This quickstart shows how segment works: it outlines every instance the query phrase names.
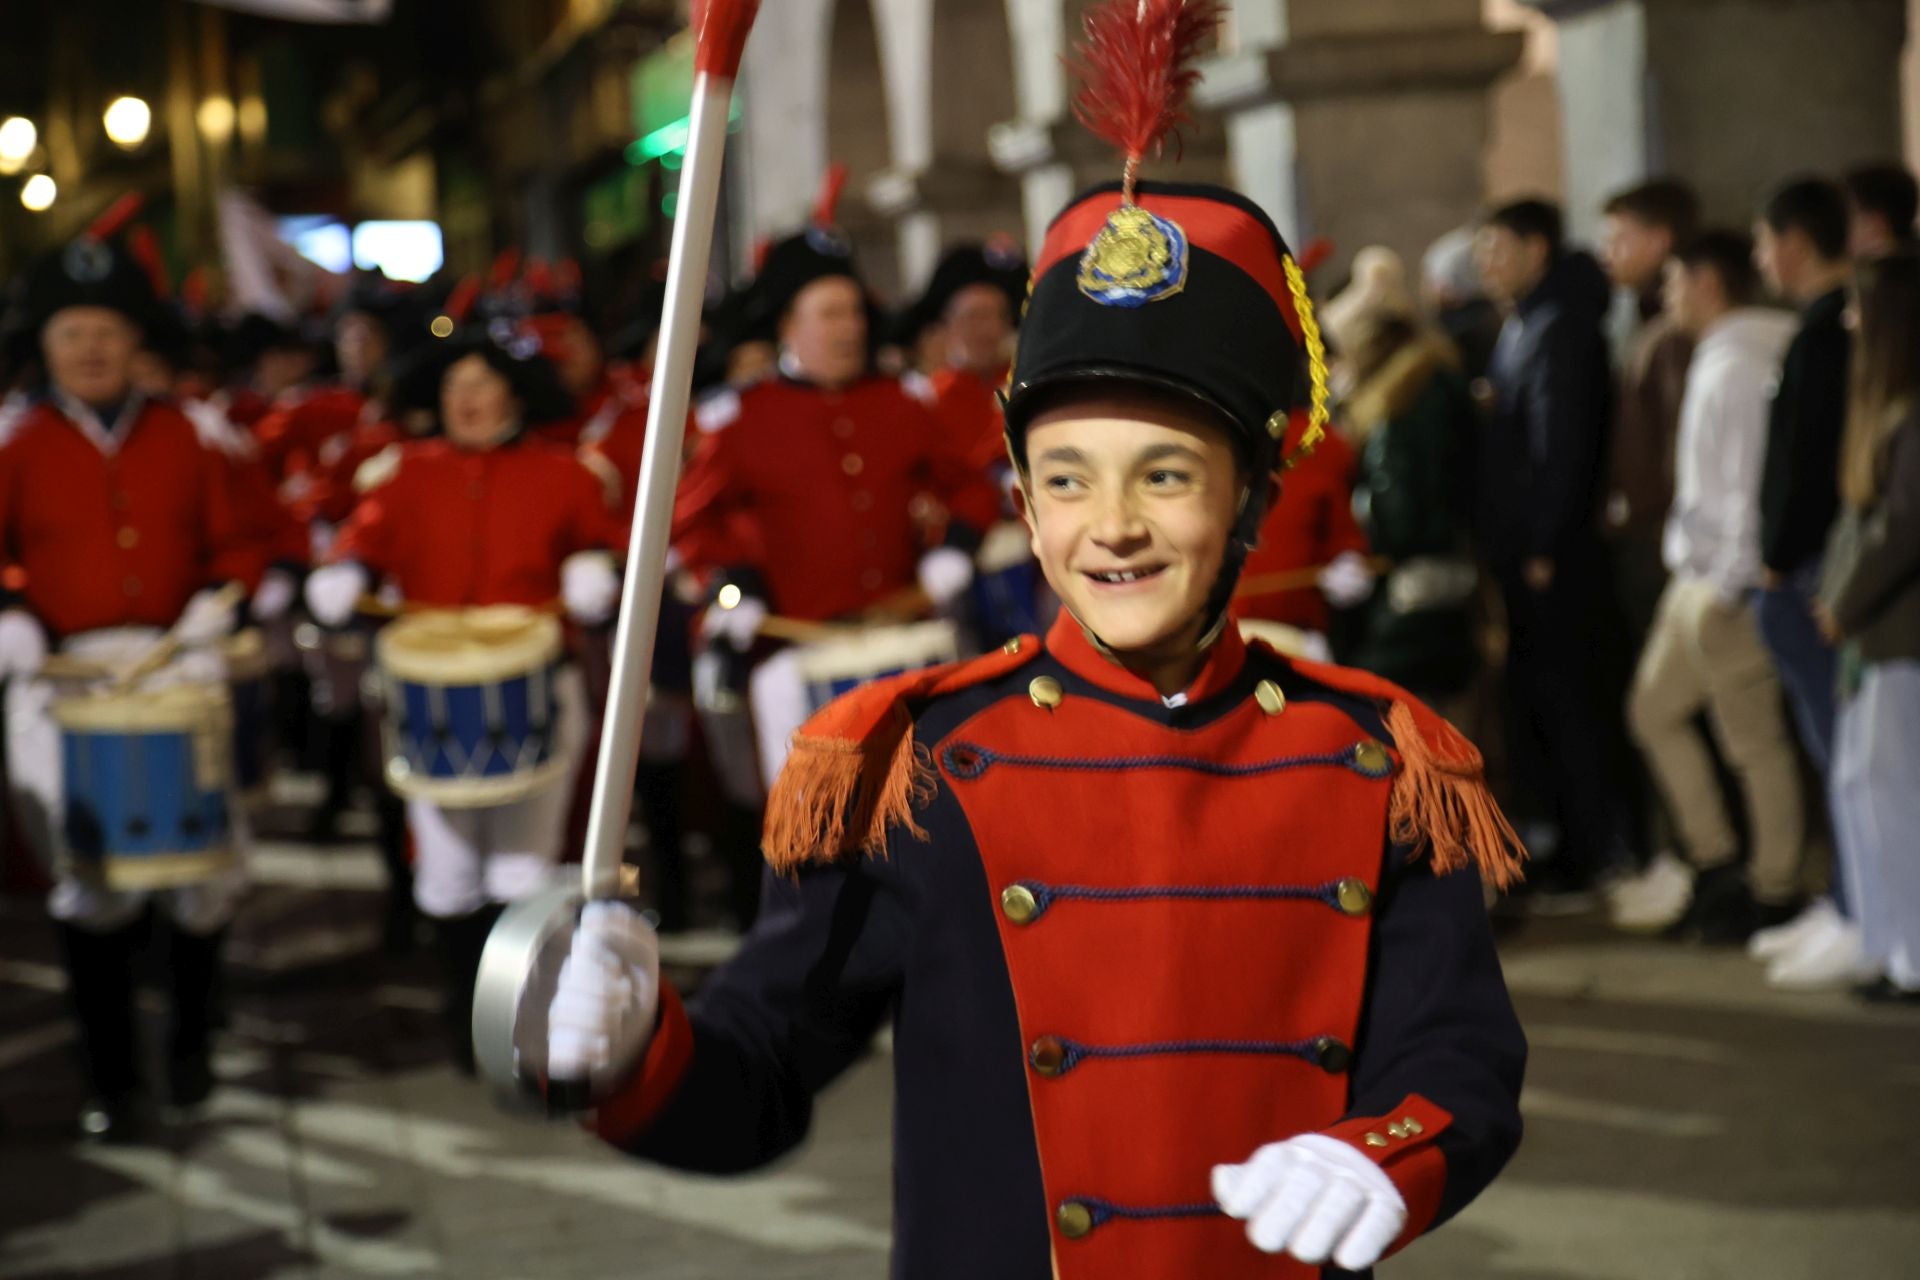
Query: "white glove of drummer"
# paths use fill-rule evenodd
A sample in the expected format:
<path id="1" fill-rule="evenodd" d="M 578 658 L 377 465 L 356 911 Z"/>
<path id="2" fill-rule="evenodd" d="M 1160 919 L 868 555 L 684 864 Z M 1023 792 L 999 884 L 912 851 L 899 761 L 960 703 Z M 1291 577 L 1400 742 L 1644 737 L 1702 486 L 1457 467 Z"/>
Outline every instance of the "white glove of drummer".
<path id="1" fill-rule="evenodd" d="M 282 569 L 268 569 L 250 600 L 250 611 L 255 621 L 264 623 L 276 621 L 285 615 L 297 596 L 297 583 L 294 575 Z"/>
<path id="2" fill-rule="evenodd" d="M 730 608 L 719 600 L 708 606 L 701 621 L 701 635 L 708 640 L 723 639 L 738 652 L 745 652 L 752 647 L 768 614 L 765 602 L 753 596 L 741 595 Z"/>
<path id="3" fill-rule="evenodd" d="M 175 634 L 182 645 L 193 647 L 211 645 L 231 634 L 237 621 L 236 606 L 219 598 L 220 594 L 216 589 L 203 589 L 190 598 L 174 628 Z"/>
<path id="4" fill-rule="evenodd" d="M 570 555 L 561 565 L 561 596 L 568 613 L 577 621 L 588 626 L 598 626 L 611 618 L 617 606 L 621 588 L 621 579 L 614 569 L 613 557 L 605 551 L 585 551 Z"/>
<path id="5" fill-rule="evenodd" d="M 974 562 L 970 556 L 954 547 L 940 547 L 927 552 L 920 558 L 917 568 L 918 584 L 936 608 L 943 608 L 951 604 L 968 589 L 974 579 Z"/>
<path id="6" fill-rule="evenodd" d="M 340 627 L 351 618 L 360 599 L 368 591 L 369 583 L 367 571 L 354 562 L 342 562 L 321 567 L 308 576 L 305 591 L 307 606 L 314 619 L 325 627 Z"/>
<path id="7" fill-rule="evenodd" d="M 0 611 L 0 677 L 31 675 L 39 670 L 48 655 L 48 644 L 45 632 L 38 620 L 24 609 L 13 608 Z"/>
<path id="8" fill-rule="evenodd" d="M 1343 1141 L 1321 1134 L 1307 1134 L 1259 1148 L 1245 1164 L 1215 1166 L 1212 1172 L 1213 1196 L 1227 1215 L 1246 1222 L 1249 1241 L 1266 1253 L 1288 1252 L 1302 1262 L 1318 1266 L 1330 1260 L 1340 1268 L 1354 1272 L 1371 1267 L 1398 1236 L 1408 1215 L 1404 1200 L 1388 1175 L 1363 1153 Z"/>
<path id="9" fill-rule="evenodd" d="M 1373 592 L 1375 579 L 1365 557 L 1356 551 L 1349 550 L 1338 554 L 1317 576 L 1317 585 L 1328 602 L 1337 608 L 1350 608 L 1366 600 Z"/>
<path id="10" fill-rule="evenodd" d="M 568 955 L 561 968 L 549 1010 L 547 1069 L 550 1080 L 588 1079 L 594 1099 L 605 1097 L 631 1075 L 651 1039 L 659 1009 L 659 959 L 656 933 L 637 912 L 619 902 L 590 902 L 584 906 Z"/>

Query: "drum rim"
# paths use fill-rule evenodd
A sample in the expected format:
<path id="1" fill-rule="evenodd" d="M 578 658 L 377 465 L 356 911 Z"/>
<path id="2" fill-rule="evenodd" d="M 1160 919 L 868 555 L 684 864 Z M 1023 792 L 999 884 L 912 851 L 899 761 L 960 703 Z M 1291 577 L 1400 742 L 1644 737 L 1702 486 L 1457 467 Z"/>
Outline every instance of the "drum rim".
<path id="1" fill-rule="evenodd" d="M 511 643 L 487 646 L 468 638 L 457 647 L 433 649 L 409 648 L 409 637 L 430 628 L 454 624 L 471 631 L 471 621 L 481 610 L 429 610 L 399 618 L 381 629 L 374 639 L 374 659 L 382 671 L 396 681 L 433 686 L 455 686 L 496 683 L 525 676 L 561 660 L 564 652 L 564 634 L 557 617 L 527 608 L 524 634 L 513 637 Z M 489 606 L 490 611 L 508 606 Z"/>

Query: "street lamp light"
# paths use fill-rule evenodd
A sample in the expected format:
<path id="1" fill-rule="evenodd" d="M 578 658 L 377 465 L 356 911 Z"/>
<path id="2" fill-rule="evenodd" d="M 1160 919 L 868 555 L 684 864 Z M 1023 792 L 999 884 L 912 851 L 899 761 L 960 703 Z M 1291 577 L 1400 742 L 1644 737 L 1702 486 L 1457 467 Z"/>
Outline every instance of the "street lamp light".
<path id="1" fill-rule="evenodd" d="M 23 206 L 31 212 L 43 212 L 53 204 L 57 195 L 57 186 L 53 178 L 45 174 L 36 174 L 29 178 L 23 185 L 20 192 L 20 199 Z"/>
<path id="2" fill-rule="evenodd" d="M 134 149 L 146 140 L 151 124 L 151 109 L 143 99 L 131 96 L 123 96 L 113 100 L 105 110 L 103 121 L 107 135 L 112 142 L 125 149 Z"/>
<path id="3" fill-rule="evenodd" d="M 37 144 L 37 128 L 31 120 L 17 115 L 0 122 L 0 172 L 9 173 L 18 171 L 31 156 Z"/>
<path id="4" fill-rule="evenodd" d="M 203 99 L 196 112 L 196 123 L 201 133 L 211 142 L 217 145 L 226 143 L 231 137 L 235 126 L 236 110 L 232 100 L 223 96 L 216 96 Z"/>

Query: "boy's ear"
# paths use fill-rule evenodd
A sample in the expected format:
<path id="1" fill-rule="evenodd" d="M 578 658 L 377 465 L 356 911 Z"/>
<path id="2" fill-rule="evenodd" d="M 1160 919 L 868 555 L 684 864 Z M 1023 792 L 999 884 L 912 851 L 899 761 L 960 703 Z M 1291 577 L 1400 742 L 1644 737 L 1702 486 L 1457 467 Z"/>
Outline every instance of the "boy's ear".
<path id="1" fill-rule="evenodd" d="M 1037 560 L 1040 552 L 1037 528 L 1025 478 L 1016 475 L 1009 488 L 1009 493 L 1016 516 L 1026 524 L 1029 532 L 1030 546 Z"/>

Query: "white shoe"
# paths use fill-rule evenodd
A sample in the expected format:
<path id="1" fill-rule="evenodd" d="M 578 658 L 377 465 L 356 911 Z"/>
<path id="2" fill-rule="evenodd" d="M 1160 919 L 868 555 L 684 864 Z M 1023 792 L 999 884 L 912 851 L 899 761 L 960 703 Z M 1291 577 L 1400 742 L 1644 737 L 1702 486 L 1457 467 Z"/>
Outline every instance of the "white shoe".
<path id="1" fill-rule="evenodd" d="M 1823 935 L 1845 922 L 1829 897 L 1822 896 L 1787 923 L 1758 931 L 1748 940 L 1747 948 L 1750 958 L 1761 961 L 1776 961 L 1799 949 L 1803 942 L 1817 935 Z"/>
<path id="2" fill-rule="evenodd" d="M 1880 970 L 1865 954 L 1860 928 L 1842 918 L 1835 912 L 1829 927 L 1805 935 L 1802 945 L 1774 960 L 1767 971 L 1768 986 L 1787 991 L 1811 991 L 1849 988 L 1877 977 Z"/>
<path id="3" fill-rule="evenodd" d="M 1610 918 L 1616 927 L 1633 931 L 1657 932 L 1675 923 L 1684 915 L 1691 900 L 1694 876 L 1688 865 L 1670 853 L 1661 853 L 1643 872 L 1614 886 L 1608 893 Z"/>

